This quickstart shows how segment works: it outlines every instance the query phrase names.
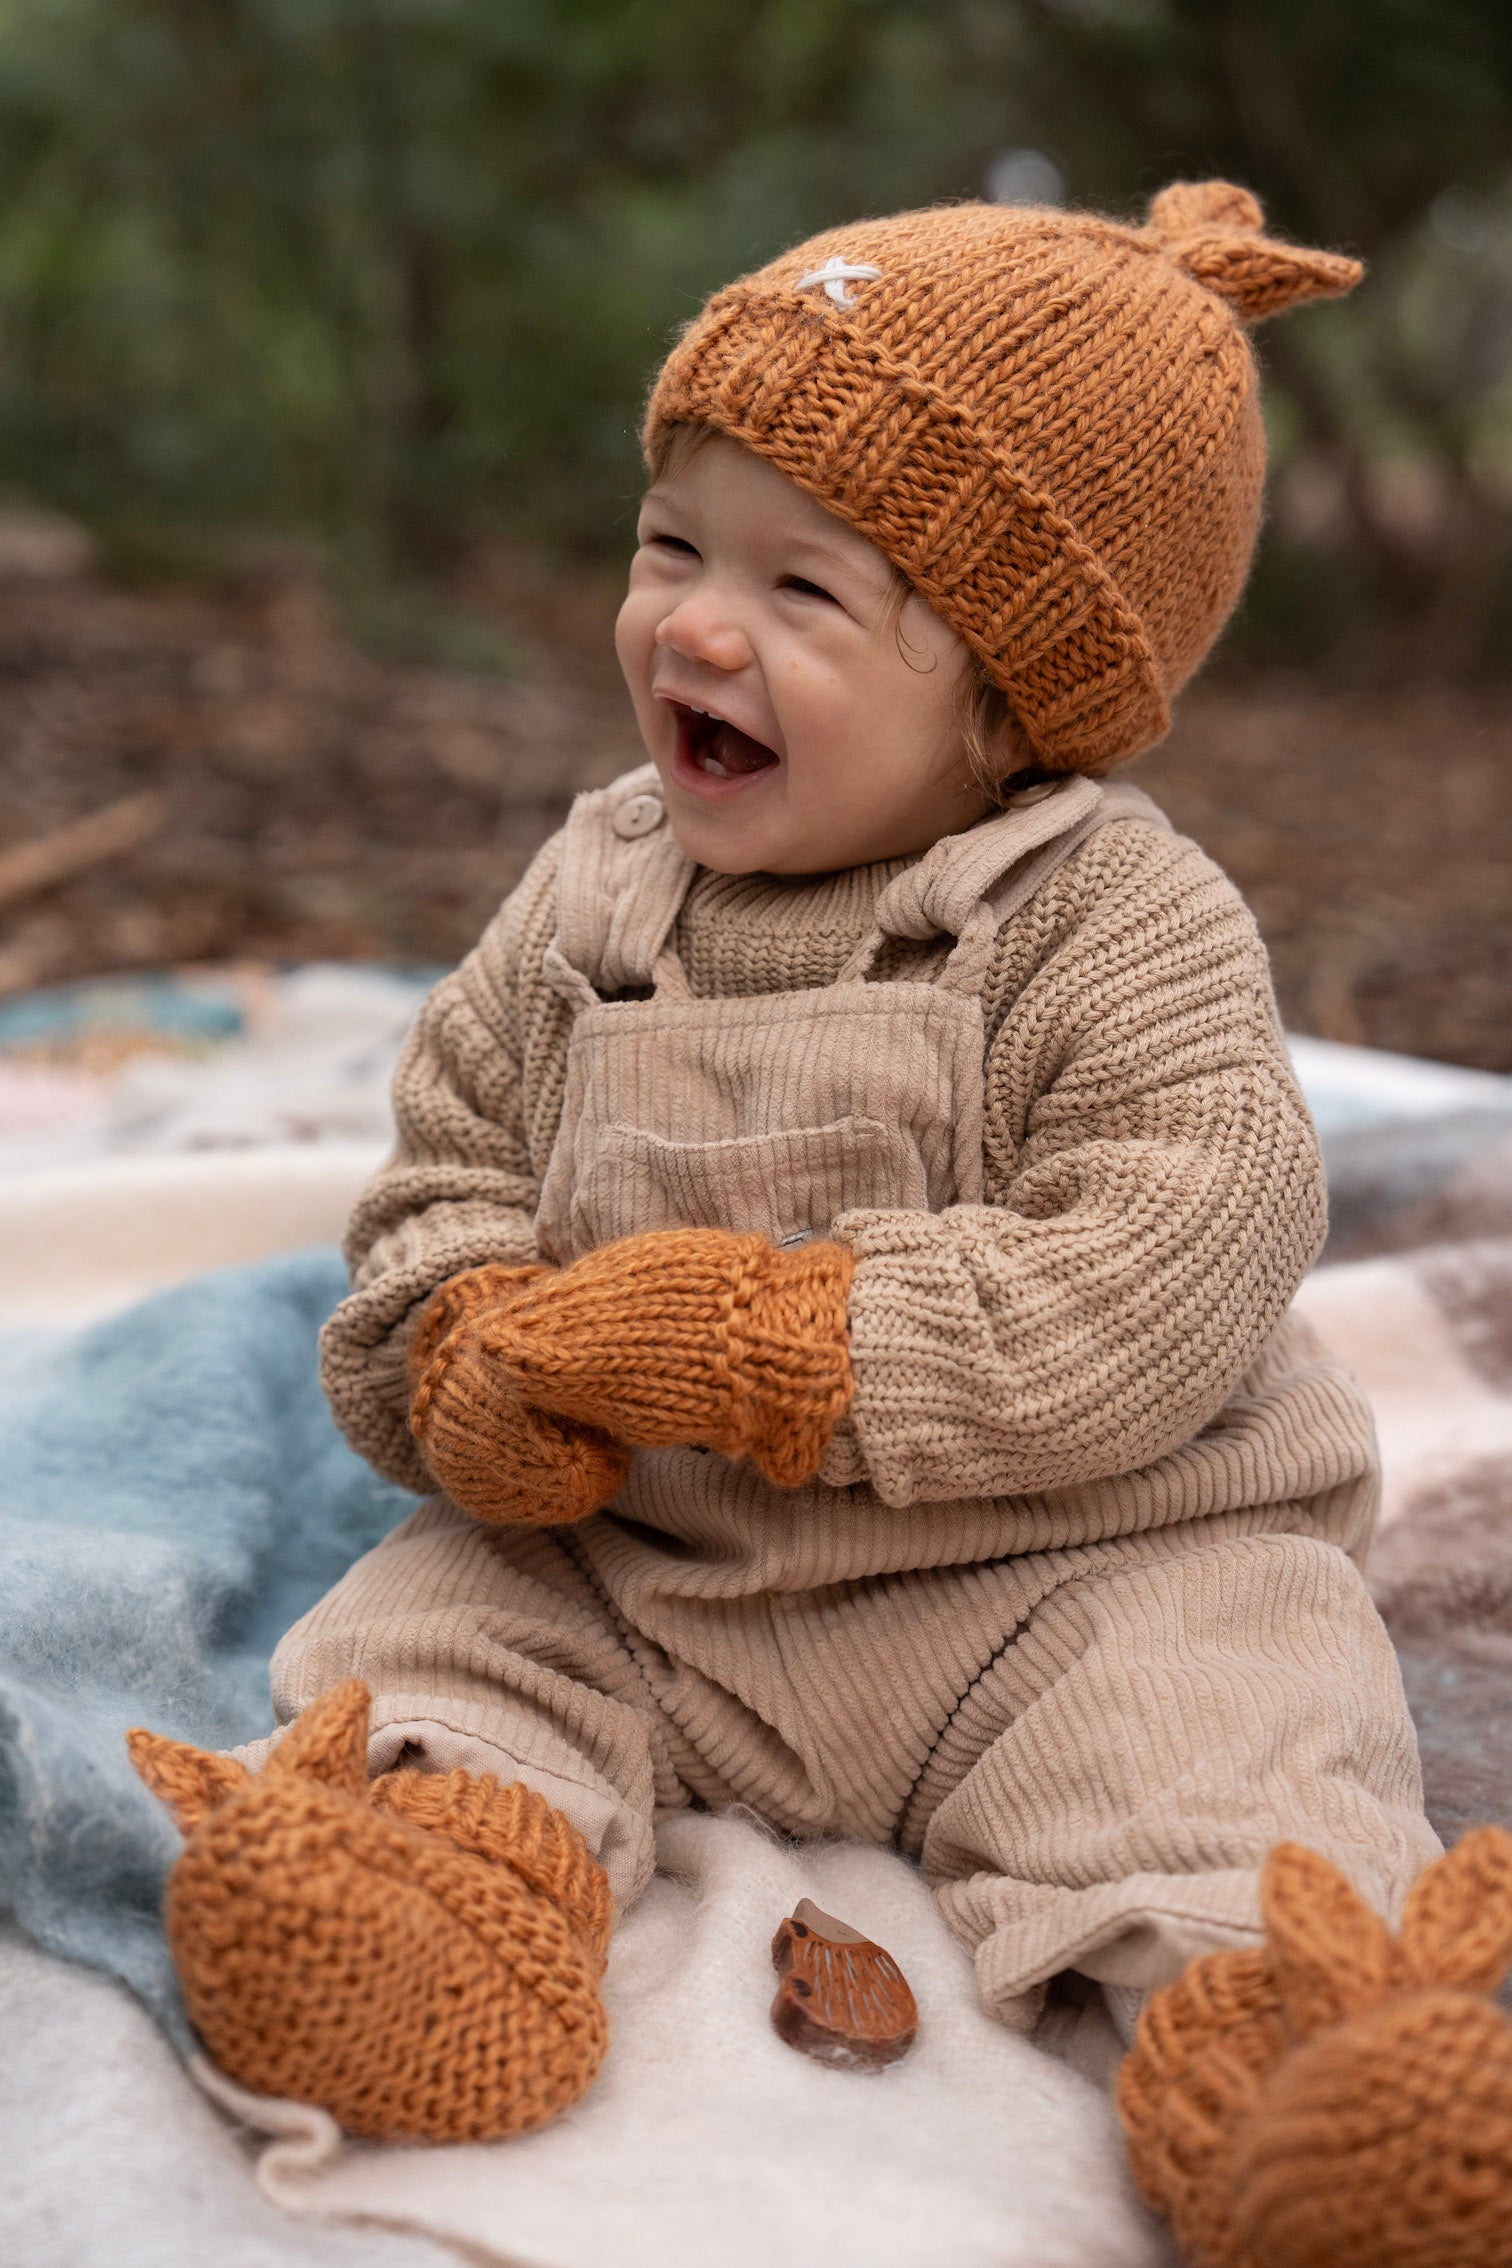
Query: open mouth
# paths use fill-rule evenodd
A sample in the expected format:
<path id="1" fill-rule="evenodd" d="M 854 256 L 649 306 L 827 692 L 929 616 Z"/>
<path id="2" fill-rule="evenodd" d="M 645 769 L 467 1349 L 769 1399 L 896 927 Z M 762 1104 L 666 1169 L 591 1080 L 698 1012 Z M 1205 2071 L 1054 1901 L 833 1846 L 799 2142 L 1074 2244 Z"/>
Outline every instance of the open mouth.
<path id="1" fill-rule="evenodd" d="M 775 751 L 721 717 L 680 702 L 670 702 L 677 728 L 677 758 L 683 765 L 713 778 L 732 778 L 746 776 L 777 765 L 780 760 Z"/>

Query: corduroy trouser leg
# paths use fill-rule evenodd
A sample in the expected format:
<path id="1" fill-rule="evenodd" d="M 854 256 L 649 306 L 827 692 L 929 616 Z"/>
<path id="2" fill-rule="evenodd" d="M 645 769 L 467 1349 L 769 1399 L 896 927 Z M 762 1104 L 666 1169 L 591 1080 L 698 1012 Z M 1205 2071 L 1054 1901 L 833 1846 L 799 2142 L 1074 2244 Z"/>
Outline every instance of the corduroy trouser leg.
<path id="1" fill-rule="evenodd" d="M 1288 1526 L 1296 1511 L 1278 1507 L 1013 1562 L 1036 1602 L 1016 1621 L 1005 1596 L 1006 1637 L 945 1718 L 931 1717 L 901 1654 L 877 1713 L 921 1712 L 911 1737 L 926 1761 L 911 1790 L 900 1785 L 894 1831 L 934 1884 L 943 1917 L 973 1951 L 984 2005 L 1016 2029 L 1034 2024 L 1048 1978 L 1067 1968 L 1133 1993 L 1171 1981 L 1195 1953 L 1248 1940 L 1258 1925 L 1258 1872 L 1272 1843 L 1295 1838 L 1330 1856 L 1373 1903 L 1391 1913 L 1439 1846 L 1423 1816 L 1416 1744 L 1392 1648 L 1354 1563 L 1339 1546 Z M 635 1651 L 665 1658 L 616 1618 L 576 1556 L 549 1530 L 485 1527 L 439 1497 L 427 1501 L 296 1626 L 273 1657 L 274 1704 L 285 1722 L 343 1677 L 361 1676 L 373 1692 L 371 1766 L 378 1772 L 401 1760 L 526 1780 L 568 1816 L 603 1862 L 621 1912 L 650 1878 L 656 1810 L 687 1803 L 686 1732 L 663 1716 Z M 709 1680 L 703 1676 L 720 1755 L 707 1777 L 709 1801 L 750 1800 L 768 1729 L 762 1718 Z M 851 1804 L 844 1756 L 833 1754 L 836 1830 Z M 871 1755 L 857 1752 L 848 1778 L 865 1783 Z"/>
<path id="2" fill-rule="evenodd" d="M 1258 1922 L 1258 1872 L 1272 1843 L 1293 1838 L 1330 1856 L 1374 1905 L 1396 1915 L 1409 1884 L 1440 1848 L 1423 1815 L 1417 1747 L 1392 1647 L 1353 1561 L 1336 1545 L 1293 1533 L 1249 1533 L 1196 1546 L 1189 1534 L 1158 1558 L 1098 1566 L 1102 1553 L 1067 1553 L 1090 1566 L 1048 1595 L 973 1691 L 944 1739 L 972 1761 L 923 1828 L 921 1858 L 948 1923 L 973 1951 L 984 2005 L 1016 2029 L 1034 2023 L 1048 1977 L 1070 1967 L 1112 1986 L 1144 1991 L 1173 1980 L 1194 1954 L 1246 1940 Z"/>
<path id="3" fill-rule="evenodd" d="M 653 1870 L 652 1817 L 658 1802 L 678 1801 L 678 1790 L 654 1764 L 656 1721 L 632 1655 L 582 1573 L 548 1530 L 485 1527 L 439 1496 L 427 1500 L 290 1630 L 275 1651 L 270 1675 L 275 1709 L 282 1726 L 343 1677 L 360 1676 L 373 1693 L 369 1761 L 374 1775 L 402 1762 L 441 1772 L 461 1767 L 534 1786 L 570 1820 L 606 1869 L 618 1912 L 635 1900 Z M 261 1741 L 237 1752 L 255 1770 L 272 1743 Z"/>

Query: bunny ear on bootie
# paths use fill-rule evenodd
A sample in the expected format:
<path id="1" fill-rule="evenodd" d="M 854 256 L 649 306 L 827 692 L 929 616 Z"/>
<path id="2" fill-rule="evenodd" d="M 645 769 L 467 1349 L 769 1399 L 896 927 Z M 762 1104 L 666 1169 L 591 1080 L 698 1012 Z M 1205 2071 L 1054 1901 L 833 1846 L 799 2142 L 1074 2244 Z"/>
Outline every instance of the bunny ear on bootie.
<path id="1" fill-rule="evenodd" d="M 1396 1979 L 1400 1959 L 1385 1921 L 1365 1902 L 1336 1867 L 1316 1851 L 1294 1843 L 1280 1843 L 1271 1850 L 1262 1879 L 1261 1900 L 1271 1972 L 1292 2030 L 1304 2037 L 1377 2001 Z"/>
<path id="2" fill-rule="evenodd" d="M 1226 301 L 1242 322 L 1252 323 L 1301 303 L 1348 294 L 1364 273 L 1361 263 L 1342 255 L 1290 245 L 1264 235 L 1262 207 L 1248 191 L 1225 181 L 1174 183 L 1152 199 L 1146 231 L 1185 273 Z"/>
<path id="3" fill-rule="evenodd" d="M 305 1708 L 270 1755 L 264 1770 L 274 1778 L 300 1778 L 355 1797 L 364 1795 L 368 1783 L 367 1754 L 371 1693 L 363 1680 L 353 1677 L 336 1684 Z"/>
<path id="4" fill-rule="evenodd" d="M 1421 1874 L 1408 1896 L 1400 1930 L 1401 1947 L 1412 1976 L 1424 1984 L 1439 1984 L 1487 1994 L 1496 1993 L 1512 1963 L 1512 1836 L 1499 1826 L 1489 1825 L 1472 1830 Z"/>
<path id="5" fill-rule="evenodd" d="M 1398 1939 L 1333 1865 L 1316 1852 L 1288 1842 L 1273 1848 L 1262 1883 L 1262 1904 L 1271 1972 L 1295 2035 L 1301 2038 L 1368 2007 L 1390 1990 L 1441 1987 L 1494 1995 L 1512 1964 L 1512 1836 L 1496 1825 L 1470 1831 L 1449 1851 L 1426 1867 L 1408 1894 Z"/>
<path id="6" fill-rule="evenodd" d="M 140 1727 L 130 1730 L 125 1738 L 132 1766 L 150 1791 L 169 1808 L 186 1838 L 235 1791 L 249 1782 L 248 1770 L 236 1759 L 178 1742 Z"/>
<path id="7" fill-rule="evenodd" d="M 1490 1998 L 1512 1952 L 1512 1838 L 1490 1826 L 1473 1832 L 1423 1872 L 1409 1895 L 1398 1940 L 1326 1860 L 1295 1845 L 1275 1847 L 1261 1887 L 1268 1952 L 1292 2043 L 1268 2074 L 1234 2137 L 1231 2268 L 1505 2268 L 1512 2215 L 1512 2027 Z"/>
<path id="8" fill-rule="evenodd" d="M 370 1698 L 368 1687 L 354 1677 L 329 1690 L 302 1714 L 271 1756 L 263 1771 L 269 1779 L 296 1778 L 322 1783 L 352 1795 L 361 1795 L 367 1784 L 366 1756 Z M 127 1732 L 126 1743 L 133 1766 L 150 1791 L 169 1807 L 186 1839 L 232 1796 L 251 1784 L 251 1776 L 239 1759 L 173 1740 L 140 1727 Z"/>

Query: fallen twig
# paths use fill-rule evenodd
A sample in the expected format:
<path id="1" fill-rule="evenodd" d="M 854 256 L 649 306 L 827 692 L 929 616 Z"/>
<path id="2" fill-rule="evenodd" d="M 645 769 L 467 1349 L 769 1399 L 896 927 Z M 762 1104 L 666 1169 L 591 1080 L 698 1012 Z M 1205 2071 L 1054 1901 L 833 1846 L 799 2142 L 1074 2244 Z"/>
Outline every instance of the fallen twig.
<path id="1" fill-rule="evenodd" d="M 167 814 L 167 798 L 158 792 L 148 791 L 130 795 L 31 841 L 0 850 L 0 908 L 54 886 L 107 859 L 131 851 L 160 828 Z"/>

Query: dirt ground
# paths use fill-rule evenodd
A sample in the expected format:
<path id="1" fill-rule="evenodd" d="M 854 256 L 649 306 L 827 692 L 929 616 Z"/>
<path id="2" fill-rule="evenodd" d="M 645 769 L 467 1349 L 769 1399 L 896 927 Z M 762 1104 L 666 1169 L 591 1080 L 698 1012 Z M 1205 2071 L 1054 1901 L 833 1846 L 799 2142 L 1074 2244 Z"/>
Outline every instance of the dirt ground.
<path id="1" fill-rule="evenodd" d="M 640 753 L 608 648 L 613 599 L 607 584 L 495 561 L 463 594 L 477 618 L 505 625 L 521 666 L 506 677 L 383 659 L 353 641 L 318 580 L 284 566 L 211 589 L 115 586 L 93 571 L 0 576 L 0 995 L 97 974 L 229 957 L 353 957 L 446 964 L 464 952 L 580 786 L 610 779 Z M 1228 868 L 1253 905 L 1272 952 L 1284 1014 L 1295 1030 L 1512 1072 L 1512 695 L 1444 686 L 1374 692 L 1273 677 L 1244 683 L 1213 677 L 1186 697 L 1175 733 L 1132 774 Z"/>

